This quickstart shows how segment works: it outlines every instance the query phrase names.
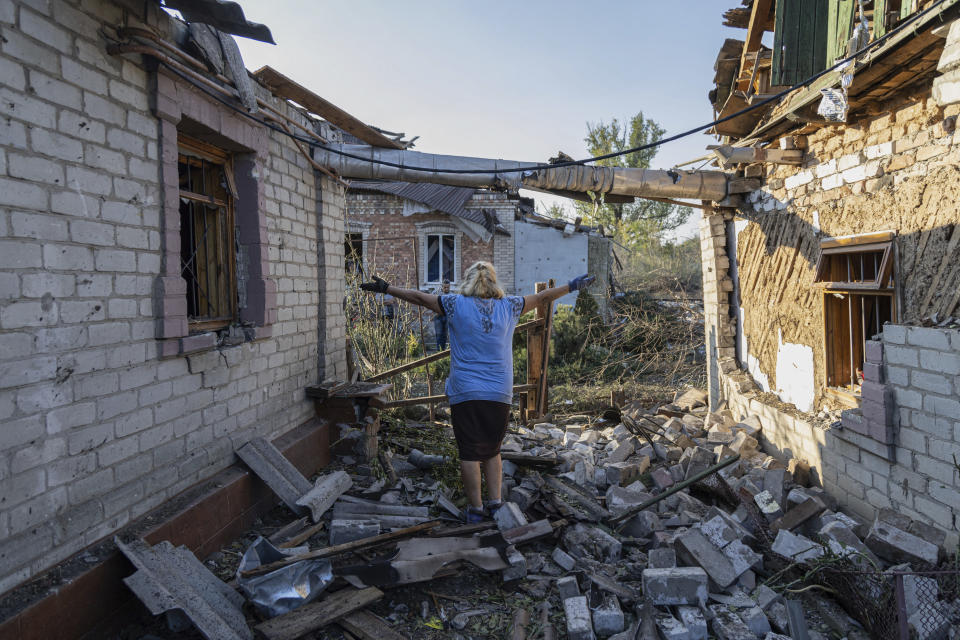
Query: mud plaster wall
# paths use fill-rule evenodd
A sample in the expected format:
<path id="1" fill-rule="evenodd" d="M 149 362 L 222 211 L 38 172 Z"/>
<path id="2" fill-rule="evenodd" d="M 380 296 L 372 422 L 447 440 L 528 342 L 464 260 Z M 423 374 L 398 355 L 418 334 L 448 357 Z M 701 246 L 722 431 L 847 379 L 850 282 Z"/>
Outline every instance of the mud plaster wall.
<path id="1" fill-rule="evenodd" d="M 960 247 L 955 241 L 948 256 L 949 239 L 956 237 L 960 215 L 960 137 L 953 132 L 958 106 L 941 108 L 923 96 L 888 105 L 886 113 L 840 126 L 822 128 L 808 136 L 808 152 L 803 166 L 770 166 L 763 188 L 749 195 L 747 204 L 737 215 L 749 222 L 737 236 L 736 257 L 739 286 L 734 299 L 742 308 L 743 330 L 749 355 L 772 389 L 777 391 L 777 356 L 782 342 L 809 346 L 813 351 L 815 407 L 822 405 L 825 358 L 823 340 L 822 294 L 812 286 L 821 237 L 889 230 L 897 231 L 895 272 L 902 302 L 897 322 L 910 322 L 937 311 L 942 318 L 957 302 L 955 293 L 960 289 Z M 934 290 L 929 308 L 921 306 L 932 286 Z"/>

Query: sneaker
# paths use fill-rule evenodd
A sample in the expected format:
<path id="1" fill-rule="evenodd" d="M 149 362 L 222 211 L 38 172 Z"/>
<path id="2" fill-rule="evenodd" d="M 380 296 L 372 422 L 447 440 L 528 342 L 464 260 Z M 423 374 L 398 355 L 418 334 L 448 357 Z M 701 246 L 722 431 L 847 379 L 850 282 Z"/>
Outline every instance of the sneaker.
<path id="1" fill-rule="evenodd" d="M 484 522 L 485 516 L 482 508 L 477 508 L 470 506 L 463 511 L 463 518 L 467 524 L 474 524 Z"/>
<path id="2" fill-rule="evenodd" d="M 503 506 L 503 502 L 500 500 L 490 500 L 485 503 L 485 507 L 492 518 L 498 510 Z"/>

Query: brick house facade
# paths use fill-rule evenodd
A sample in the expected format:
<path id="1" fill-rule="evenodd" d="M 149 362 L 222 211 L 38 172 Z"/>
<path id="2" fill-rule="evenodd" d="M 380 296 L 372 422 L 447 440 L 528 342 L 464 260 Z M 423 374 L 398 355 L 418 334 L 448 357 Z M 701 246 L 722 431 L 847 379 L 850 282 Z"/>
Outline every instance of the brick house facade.
<path id="1" fill-rule="evenodd" d="M 250 121 L 183 78 L 137 54 L 109 55 L 103 34 L 121 26 L 149 28 L 172 42 L 176 24 L 155 2 L 54 0 L 45 3 L 16 1 L 0 3 L 0 93 L 5 117 L 0 122 L 0 497 L 0 593 L 129 524 L 187 488 L 233 463 L 235 449 L 255 436 L 273 438 L 317 419 L 303 388 L 325 378 L 346 377 L 343 238 L 346 231 L 344 188 L 315 170 L 289 138 Z M 183 270 L 182 181 L 178 187 L 178 148 L 188 136 L 230 157 L 235 185 L 229 184 L 236 225 L 225 230 L 229 252 L 235 234 L 236 315 L 217 329 L 205 330 L 191 319 Z M 306 115 L 257 85 L 257 96 L 283 116 L 308 127 L 314 124 Z"/>
<path id="2" fill-rule="evenodd" d="M 814 114 L 820 93 L 800 87 L 756 119 L 757 131 L 730 137 L 769 141 L 770 157 L 785 150 L 797 154 L 796 162 L 737 165 L 743 180 L 757 179 L 740 202 L 735 198 L 702 218 L 701 226 L 710 406 L 728 405 L 739 417 L 752 413 L 761 417 L 765 450 L 778 456 L 806 459 L 823 485 L 846 507 L 871 520 L 877 509 L 886 508 L 951 531 L 949 544 L 956 544 L 960 505 L 960 400 L 960 330 L 950 317 L 960 315 L 960 191 L 960 138 L 955 131 L 960 104 L 956 81 L 960 34 L 957 3 L 945 2 L 936 16 L 922 14 L 929 3 L 919 3 L 916 23 L 881 42 L 868 61 L 858 61 L 847 97 L 850 110 L 844 123 L 829 123 Z"/>
<path id="3" fill-rule="evenodd" d="M 501 193 L 476 191 L 463 206 L 468 210 L 486 210 L 494 212 L 501 230 L 491 233 L 486 240 L 475 232 L 466 230 L 449 214 L 436 211 L 404 213 L 404 199 L 398 196 L 352 188 L 347 193 L 348 232 L 361 236 L 363 242 L 362 259 L 366 273 L 381 273 L 401 286 L 429 289 L 438 283 L 429 281 L 428 256 L 428 236 L 437 235 L 454 236 L 453 283 L 459 282 L 466 268 L 479 260 L 491 262 L 497 271 L 499 281 L 507 293 L 514 293 L 514 227 L 518 204 Z"/>

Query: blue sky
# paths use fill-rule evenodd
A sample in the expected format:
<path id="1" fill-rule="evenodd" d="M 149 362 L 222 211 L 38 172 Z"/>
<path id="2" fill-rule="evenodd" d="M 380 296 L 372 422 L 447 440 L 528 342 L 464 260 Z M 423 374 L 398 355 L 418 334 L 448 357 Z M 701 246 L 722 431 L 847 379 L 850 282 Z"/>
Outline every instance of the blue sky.
<path id="1" fill-rule="evenodd" d="M 584 139 L 587 121 L 625 119 L 640 111 L 657 121 L 669 134 L 711 121 L 713 115 L 708 99 L 715 58 L 725 37 L 743 38 L 746 31 L 721 27 L 723 11 L 740 3 L 709 0 L 578 2 L 564 0 L 527 2 L 383 1 L 245 0 L 242 4 L 249 20 L 268 24 L 278 45 L 274 46 L 237 38 L 248 69 L 269 65 L 365 121 L 388 130 L 421 136 L 416 145 L 418 151 L 542 162 L 560 150 L 577 158 L 587 156 Z M 703 155 L 706 145 L 715 142 L 709 135 L 697 134 L 662 147 L 652 165 L 659 169 Z M 695 234 L 695 227 L 689 224 L 682 234 Z"/>

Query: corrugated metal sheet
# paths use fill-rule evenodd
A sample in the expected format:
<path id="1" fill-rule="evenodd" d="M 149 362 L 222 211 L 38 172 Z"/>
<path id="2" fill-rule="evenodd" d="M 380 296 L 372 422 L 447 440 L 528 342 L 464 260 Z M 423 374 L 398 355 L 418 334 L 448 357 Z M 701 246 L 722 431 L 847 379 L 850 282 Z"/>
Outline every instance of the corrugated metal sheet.
<path id="1" fill-rule="evenodd" d="M 200 23 L 209 25 L 224 32 L 272 44 L 276 44 L 268 27 L 262 24 L 247 21 L 242 8 L 238 3 L 226 0 L 163 0 L 162 4 L 167 7 L 179 11 L 187 23 Z"/>
<path id="2" fill-rule="evenodd" d="M 450 186 L 425 183 L 353 181 L 351 181 L 351 188 L 395 195 L 402 198 L 423 204 L 435 210 L 465 219 L 481 225 L 492 233 L 497 229 L 498 223 L 495 213 L 486 209 L 466 209 L 465 205 L 477 190 L 473 188 Z"/>

